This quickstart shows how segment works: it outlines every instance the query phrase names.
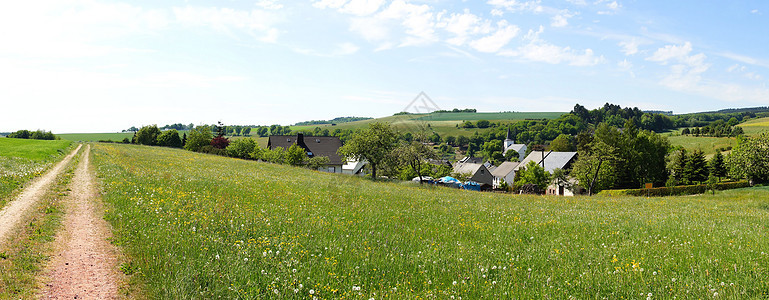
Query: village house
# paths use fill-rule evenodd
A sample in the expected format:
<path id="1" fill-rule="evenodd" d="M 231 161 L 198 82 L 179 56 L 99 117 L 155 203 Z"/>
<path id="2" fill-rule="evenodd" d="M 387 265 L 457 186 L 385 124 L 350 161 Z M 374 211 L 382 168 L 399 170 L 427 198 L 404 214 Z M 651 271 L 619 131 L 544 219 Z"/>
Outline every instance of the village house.
<path id="1" fill-rule="evenodd" d="M 544 168 L 548 172 L 552 174 L 555 169 L 570 169 L 573 162 L 576 160 L 577 152 L 532 151 L 515 169 L 516 173 L 521 168 L 525 167 L 529 162 L 533 161 Z M 567 183 L 559 183 L 557 184 L 552 184 L 547 187 L 546 194 L 551 195 L 574 196 L 573 192 L 566 188 Z"/>
<path id="2" fill-rule="evenodd" d="M 470 181 L 473 181 L 478 183 L 487 185 L 491 187 L 493 183 L 493 176 L 486 164 L 469 162 L 466 160 L 462 161 L 458 162 L 454 165 L 453 173 L 459 174 L 466 175 Z"/>
<path id="3" fill-rule="evenodd" d="M 513 184 L 515 176 L 515 170 L 519 163 L 517 162 L 504 162 L 491 171 L 493 178 L 493 188 L 495 189 L 499 188 L 503 181 L 509 185 Z"/>
<path id="4" fill-rule="evenodd" d="M 277 147 L 287 149 L 295 144 L 304 149 L 308 157 L 320 157 L 324 156 L 329 158 L 329 163 L 318 170 L 333 173 L 342 173 L 343 167 L 345 163 L 337 152 L 342 145 L 341 140 L 337 137 L 314 136 L 306 137 L 300 133 L 296 135 L 279 135 L 269 136 L 267 148 L 272 150 Z"/>

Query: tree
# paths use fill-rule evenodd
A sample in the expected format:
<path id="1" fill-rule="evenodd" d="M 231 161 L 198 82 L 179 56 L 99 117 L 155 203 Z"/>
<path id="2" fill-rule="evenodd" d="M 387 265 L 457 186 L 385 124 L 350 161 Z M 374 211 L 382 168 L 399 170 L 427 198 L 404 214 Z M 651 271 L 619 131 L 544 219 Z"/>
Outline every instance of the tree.
<path id="1" fill-rule="evenodd" d="M 298 166 L 302 165 L 307 157 L 307 154 L 304 148 L 301 147 L 296 144 L 292 144 L 287 150 L 285 156 L 285 163 L 294 166 Z"/>
<path id="2" fill-rule="evenodd" d="M 684 128 L 681 133 L 683 135 L 689 135 L 691 133 L 689 128 Z"/>
<path id="3" fill-rule="evenodd" d="M 459 147 L 463 147 L 469 143 L 469 139 L 467 136 L 461 135 L 456 138 L 456 146 Z"/>
<path id="4" fill-rule="evenodd" d="M 393 131 L 389 124 L 375 122 L 377 123 L 370 123 L 368 128 L 359 130 L 353 134 L 349 141 L 338 150 L 339 154 L 345 158 L 359 160 L 367 160 L 372 171 L 372 178 L 377 178 L 376 173 L 378 168 L 387 163 L 391 152 L 396 146 L 397 136 Z"/>
<path id="5" fill-rule="evenodd" d="M 538 165 L 535 161 L 530 161 L 525 167 L 521 168 L 516 173 L 516 178 L 514 184 L 515 188 L 518 189 L 524 185 L 528 184 L 532 184 L 538 186 L 540 190 L 545 190 L 550 182 L 551 180 L 551 174 L 542 167 Z"/>
<path id="6" fill-rule="evenodd" d="M 249 136 L 252 129 L 250 126 L 246 126 L 248 127 L 244 127 L 241 131 L 241 135 L 245 136 Z"/>
<path id="7" fill-rule="evenodd" d="M 719 150 L 710 160 L 708 165 L 709 173 L 713 176 L 720 182 L 722 178 L 727 175 L 727 171 L 724 159 L 724 157 Z"/>
<path id="8" fill-rule="evenodd" d="M 492 161 L 493 164 L 497 165 L 504 160 L 504 156 L 502 153 L 503 148 L 502 141 L 498 140 L 493 140 L 484 143 L 482 149 L 483 156 L 488 160 Z"/>
<path id="9" fill-rule="evenodd" d="M 737 144 L 727 158 L 729 169 L 729 174 L 732 178 L 739 179 L 745 179 L 749 180 L 751 184 L 769 179 L 769 133 L 765 132 L 757 136 L 745 138 L 746 137 L 738 138 Z"/>
<path id="10" fill-rule="evenodd" d="M 163 132 L 158 136 L 157 141 L 158 145 L 162 146 L 178 148 L 182 148 L 182 141 L 179 136 L 177 129 L 172 129 Z"/>
<path id="11" fill-rule="evenodd" d="M 212 139 L 210 145 L 217 149 L 225 149 L 229 146 L 230 142 L 229 139 L 228 139 L 223 136 L 217 136 L 213 138 Z"/>
<path id="12" fill-rule="evenodd" d="M 188 134 L 184 133 L 182 138 L 181 141 L 181 146 L 184 147 L 186 145 L 187 141 L 187 135 Z"/>
<path id="13" fill-rule="evenodd" d="M 257 145 L 253 139 L 249 138 L 244 138 L 235 140 L 228 145 L 226 149 L 229 156 L 233 157 L 246 159 L 250 157 L 250 153 L 252 153 Z"/>
<path id="14" fill-rule="evenodd" d="M 618 171 L 624 160 L 621 154 L 620 144 L 621 134 L 616 128 L 605 123 L 601 123 L 596 129 L 594 135 L 589 144 L 585 145 L 583 150 L 579 153 L 577 161 L 574 164 L 571 174 L 578 179 L 580 185 L 586 189 L 589 195 L 601 190 L 615 186 L 618 180 Z"/>
<path id="15" fill-rule="evenodd" d="M 147 145 L 157 145 L 157 141 L 158 137 L 161 133 L 157 125 L 152 125 L 150 126 L 144 126 L 140 128 L 136 135 L 138 144 Z"/>
<path id="16" fill-rule="evenodd" d="M 704 156 L 703 152 L 699 150 L 695 150 L 686 160 L 684 172 L 684 176 L 687 182 L 691 184 L 697 183 L 701 183 L 706 181 L 708 177 L 708 172 L 707 163 Z"/>
<path id="17" fill-rule="evenodd" d="M 479 128 L 488 128 L 490 125 L 490 121 L 486 120 L 479 120 L 476 122 L 476 126 Z"/>
<path id="18" fill-rule="evenodd" d="M 560 152 L 570 152 L 575 150 L 573 145 L 571 136 L 566 134 L 560 134 L 559 136 L 550 143 L 550 150 Z"/>
<path id="19" fill-rule="evenodd" d="M 505 161 L 509 161 L 514 162 L 520 161 L 520 155 L 518 152 L 511 149 L 506 152 L 505 151 L 504 157 Z"/>
<path id="20" fill-rule="evenodd" d="M 203 147 L 211 144 L 213 136 L 208 126 L 199 126 L 190 130 L 188 138 L 186 143 L 183 148 L 190 151 L 198 152 Z"/>
<path id="21" fill-rule="evenodd" d="M 394 154 L 398 162 L 403 166 L 407 168 L 410 168 L 416 172 L 417 178 L 418 176 L 421 184 L 423 175 L 422 166 L 423 162 L 429 159 L 437 159 L 437 155 L 431 148 L 419 141 L 411 141 L 400 145 L 395 149 Z"/>
<path id="22" fill-rule="evenodd" d="M 305 164 L 305 165 L 308 169 L 317 170 L 318 170 L 324 166 L 328 165 L 330 163 L 330 159 L 328 157 L 324 156 L 314 156 L 314 157 L 306 159 Z"/>
<path id="23" fill-rule="evenodd" d="M 285 161 L 285 152 L 284 148 L 280 147 L 276 147 L 273 149 L 268 149 L 262 152 L 261 155 L 261 159 L 268 162 L 278 164 L 283 164 Z"/>

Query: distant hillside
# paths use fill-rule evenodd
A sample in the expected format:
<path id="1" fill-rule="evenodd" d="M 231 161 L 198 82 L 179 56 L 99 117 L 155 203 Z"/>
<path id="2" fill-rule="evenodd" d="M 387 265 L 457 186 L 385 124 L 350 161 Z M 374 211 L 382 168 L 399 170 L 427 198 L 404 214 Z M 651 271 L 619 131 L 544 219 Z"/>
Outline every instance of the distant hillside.
<path id="1" fill-rule="evenodd" d="M 733 108 L 723 109 L 716 111 L 712 111 L 696 113 L 691 113 L 693 114 L 708 113 L 737 113 L 750 112 L 754 113 L 769 112 L 769 107 L 753 107 L 749 108 Z"/>
<path id="2" fill-rule="evenodd" d="M 370 117 L 338 117 L 330 120 L 316 120 L 300 122 L 293 125 L 296 126 L 319 125 L 335 124 L 367 120 L 374 119 Z"/>

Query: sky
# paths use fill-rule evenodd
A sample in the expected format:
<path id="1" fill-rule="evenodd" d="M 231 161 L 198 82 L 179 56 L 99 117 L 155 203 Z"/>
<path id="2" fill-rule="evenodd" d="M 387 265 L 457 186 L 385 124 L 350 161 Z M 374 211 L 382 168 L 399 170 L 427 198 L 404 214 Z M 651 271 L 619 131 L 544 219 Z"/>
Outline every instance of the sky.
<path id="1" fill-rule="evenodd" d="M 423 91 L 440 109 L 474 108 L 480 111 L 570 111 L 577 102 L 591 110 L 607 102 L 647 110 L 661 110 L 685 113 L 736 107 L 769 106 L 769 1 L 673 1 L 575 0 L 553 1 L 498 0 L 472 1 L 415 0 L 197 1 L 28 0 L 3 2 L 0 12 L 0 132 L 39 128 L 57 133 L 88 132 L 115 132 L 134 126 L 175 123 L 261 125 L 284 124 L 346 116 L 384 117 L 402 111 Z"/>

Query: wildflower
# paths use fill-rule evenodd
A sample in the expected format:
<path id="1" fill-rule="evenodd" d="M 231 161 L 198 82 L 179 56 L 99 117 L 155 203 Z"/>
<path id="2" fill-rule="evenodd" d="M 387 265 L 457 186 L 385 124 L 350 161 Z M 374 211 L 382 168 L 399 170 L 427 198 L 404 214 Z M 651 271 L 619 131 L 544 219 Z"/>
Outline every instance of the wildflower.
<path id="1" fill-rule="evenodd" d="M 453 285 L 457 285 L 457 281 L 453 281 L 452 285 L 453 283 Z"/>
<path id="2" fill-rule="evenodd" d="M 714 292 L 713 297 L 717 297 L 718 296 L 718 292 Z"/>
<path id="3" fill-rule="evenodd" d="M 676 278 L 672 278 L 672 280 L 671 278 L 672 282 L 676 282 Z"/>
<path id="4" fill-rule="evenodd" d="M 726 284 L 724 282 L 720 282 L 720 285 L 723 286 Z"/>
<path id="5" fill-rule="evenodd" d="M 310 289 L 309 292 L 309 294 L 314 295 L 315 294 L 315 290 L 314 289 Z"/>
<path id="6" fill-rule="evenodd" d="M 278 289 L 274 289 L 273 291 L 277 296 L 279 294 L 279 290 Z"/>
<path id="7" fill-rule="evenodd" d="M 220 255 L 218 254 L 217 253 L 215 257 L 217 260 L 220 259 Z"/>
<path id="8" fill-rule="evenodd" d="M 292 269 L 292 273 L 296 273 L 298 271 L 296 269 Z"/>
<path id="9" fill-rule="evenodd" d="M 657 276 L 655 275 L 659 274 L 655 271 L 653 273 L 653 275 Z"/>
<path id="10" fill-rule="evenodd" d="M 245 259 L 244 257 L 244 261 L 247 262 L 248 260 L 247 256 Z"/>

